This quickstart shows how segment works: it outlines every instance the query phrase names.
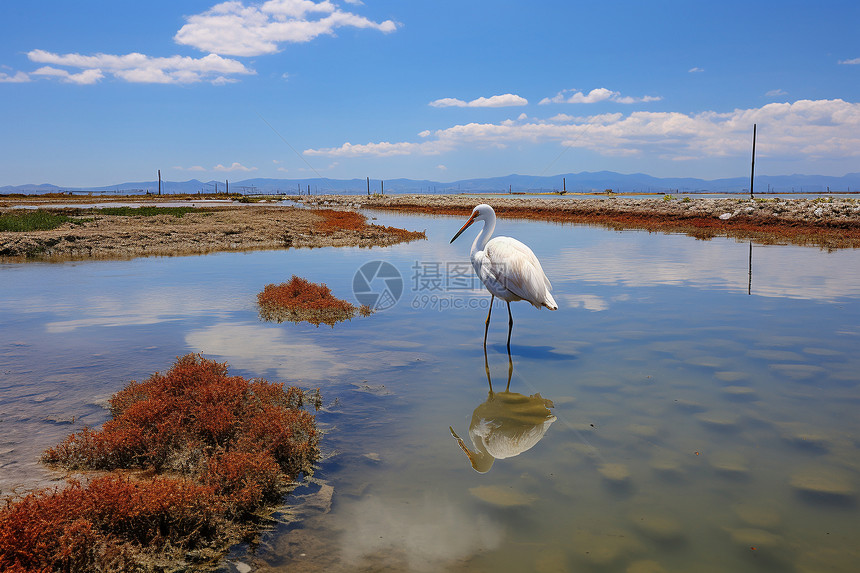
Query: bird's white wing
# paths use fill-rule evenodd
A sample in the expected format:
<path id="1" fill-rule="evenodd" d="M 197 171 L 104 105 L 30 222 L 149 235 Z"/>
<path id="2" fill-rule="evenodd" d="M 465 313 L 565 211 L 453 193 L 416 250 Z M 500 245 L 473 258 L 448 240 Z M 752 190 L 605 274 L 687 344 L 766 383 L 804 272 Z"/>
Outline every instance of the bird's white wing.
<path id="1" fill-rule="evenodd" d="M 488 273 L 497 281 L 512 293 L 538 307 L 544 303 L 546 291 L 551 290 L 551 285 L 542 269 L 539 261 L 530 248 L 518 240 L 508 237 L 497 237 L 488 242 L 484 250 L 485 262 L 481 270 Z"/>

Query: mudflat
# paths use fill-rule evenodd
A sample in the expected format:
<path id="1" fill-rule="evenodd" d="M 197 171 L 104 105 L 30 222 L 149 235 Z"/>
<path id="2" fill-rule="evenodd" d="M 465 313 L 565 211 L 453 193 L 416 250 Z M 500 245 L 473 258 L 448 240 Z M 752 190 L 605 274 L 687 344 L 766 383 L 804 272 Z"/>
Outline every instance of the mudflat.
<path id="1" fill-rule="evenodd" d="M 328 209 L 309 209 L 277 205 L 238 205 L 234 206 L 207 206 L 176 215 L 167 213 L 147 216 L 104 214 L 97 209 L 59 208 L 50 212 L 67 216 L 69 220 L 55 229 L 42 231 L 0 231 L 0 260 L 8 261 L 44 260 L 51 261 L 91 259 L 128 259 L 143 256 L 172 256 L 209 253 L 219 251 L 238 251 L 297 247 L 356 246 L 365 247 L 382 246 L 424 238 L 424 233 L 369 224 L 364 216 L 354 212 Z M 10 208 L 0 209 L 0 215 L 12 212 Z M 43 209 L 50 209 L 50 204 L 45 204 Z"/>
<path id="2" fill-rule="evenodd" d="M 69 220 L 51 231 L 0 231 L 0 261 L 107 259 L 127 259 L 142 256 L 172 256 L 227 251 L 335 246 L 382 246 L 425 238 L 423 233 L 370 224 L 365 217 L 352 209 L 359 208 L 430 214 L 468 216 L 475 204 L 489 202 L 500 218 L 536 219 L 562 223 L 599 225 L 616 229 L 640 229 L 652 232 L 684 233 L 701 239 L 723 236 L 765 244 L 794 244 L 816 246 L 825 249 L 860 248 L 860 199 L 839 197 L 805 198 L 693 198 L 682 196 L 557 198 L 507 197 L 472 195 L 396 195 L 390 196 L 324 195 L 311 197 L 292 197 L 311 208 L 264 204 L 251 205 L 191 203 L 198 207 L 178 216 L 166 213 L 148 216 L 115 215 L 96 209 L 77 208 L 67 205 L 85 198 L 63 199 L 64 207 L 53 207 L 59 200 L 32 199 L 42 209 L 67 216 Z M 0 215 L 20 211 L 0 202 Z M 149 199 L 147 206 L 163 204 Z"/>

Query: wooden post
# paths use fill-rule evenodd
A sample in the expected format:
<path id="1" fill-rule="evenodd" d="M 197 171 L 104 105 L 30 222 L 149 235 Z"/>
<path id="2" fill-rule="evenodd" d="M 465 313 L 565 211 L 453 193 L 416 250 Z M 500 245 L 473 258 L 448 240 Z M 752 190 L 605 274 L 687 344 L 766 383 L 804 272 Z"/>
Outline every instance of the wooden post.
<path id="1" fill-rule="evenodd" d="M 367 192 L 368 198 L 370 195 L 370 190 L 369 179 L 369 175 L 367 178 Z"/>
<path id="2" fill-rule="evenodd" d="M 161 173 L 159 168 L 158 173 L 158 195 L 161 195 Z"/>
<path id="3" fill-rule="evenodd" d="M 756 124 L 754 124 L 753 136 L 752 153 L 751 173 L 750 182 L 750 198 L 753 199 L 754 197 L 754 193 L 753 189 L 754 179 L 755 154 L 756 129 Z"/>
<path id="4" fill-rule="evenodd" d="M 229 181 L 227 180 L 225 180 L 225 192 L 228 196 L 229 194 Z"/>
<path id="5" fill-rule="evenodd" d="M 566 193 L 566 178 L 563 178 L 563 193 Z"/>
<path id="6" fill-rule="evenodd" d="M 381 180 L 381 195 L 384 195 L 384 182 L 385 181 Z"/>

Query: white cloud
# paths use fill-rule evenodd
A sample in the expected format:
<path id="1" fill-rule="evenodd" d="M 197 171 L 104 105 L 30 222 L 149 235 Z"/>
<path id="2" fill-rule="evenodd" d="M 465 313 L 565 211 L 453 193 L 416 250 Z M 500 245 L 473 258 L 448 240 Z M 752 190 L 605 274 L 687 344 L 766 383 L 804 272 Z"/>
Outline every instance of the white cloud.
<path id="1" fill-rule="evenodd" d="M 641 103 L 639 102 L 646 103 L 662 100 L 662 96 L 644 96 L 640 97 L 624 96 L 618 96 L 613 98 L 612 97 L 613 101 L 624 104 Z"/>
<path id="2" fill-rule="evenodd" d="M 203 81 L 210 81 L 216 85 L 236 81 L 231 75 L 256 73 L 236 60 L 224 58 L 213 53 L 199 59 L 185 56 L 153 57 L 138 53 L 119 55 L 106 54 L 84 55 L 75 53 L 58 54 L 38 49 L 28 52 L 27 56 L 31 61 L 50 65 L 37 70 L 32 74 L 59 77 L 64 81 L 84 84 L 95 83 L 103 78 L 106 72 L 127 82 L 140 83 L 185 84 Z M 75 73 L 52 66 L 62 66 L 83 71 Z"/>
<path id="3" fill-rule="evenodd" d="M 787 92 L 781 89 L 776 89 L 766 92 L 765 96 L 768 97 L 779 97 L 787 95 Z"/>
<path id="4" fill-rule="evenodd" d="M 438 166 L 437 164 L 437 169 L 442 170 L 440 171 L 445 171 L 449 168 L 443 164 L 439 164 Z"/>
<path id="5" fill-rule="evenodd" d="M 548 120 L 549 122 L 560 123 L 575 121 L 582 121 L 582 118 L 561 113 L 556 115 L 552 117 Z"/>
<path id="6" fill-rule="evenodd" d="M 318 2 L 306 0 L 270 0 L 260 4 L 245 5 L 244 1 L 232 0 L 217 4 L 205 12 L 187 18 L 187 22 L 174 36 L 175 42 L 209 52 L 237 56 L 253 56 L 278 52 L 283 43 L 304 43 L 323 35 L 333 35 L 335 30 L 342 27 L 369 28 L 388 33 L 396 30 L 397 24 L 390 20 L 376 22 L 349 12 L 342 11 L 330 1 Z M 318 19 L 311 17 L 322 14 Z"/>
<path id="7" fill-rule="evenodd" d="M 853 59 L 840 60 L 838 63 L 840 64 L 847 65 L 860 65 L 860 58 L 855 58 Z"/>
<path id="8" fill-rule="evenodd" d="M 580 91 L 564 90 L 552 97 L 543 98 L 538 105 L 544 105 L 554 103 L 573 103 L 588 104 L 609 101 L 625 104 L 637 103 L 642 102 L 646 103 L 661 100 L 662 96 L 645 96 L 641 97 L 623 96 L 618 92 L 610 90 L 606 88 L 596 88 L 587 93 Z"/>
<path id="9" fill-rule="evenodd" d="M 258 169 L 255 167 L 247 167 L 237 162 L 234 162 L 228 167 L 223 166 L 225 165 L 219 164 L 212 168 L 214 171 L 225 172 L 237 171 L 246 172 L 255 171 Z"/>
<path id="10" fill-rule="evenodd" d="M 17 71 L 14 75 L 10 75 L 2 72 L 0 72 L 0 83 L 23 83 L 31 81 L 31 79 L 27 73 L 21 71 Z"/>
<path id="11" fill-rule="evenodd" d="M 78 73 L 71 73 L 67 70 L 55 68 L 50 66 L 44 66 L 32 72 L 33 75 L 41 76 L 56 77 L 67 83 L 74 83 L 83 85 L 94 84 L 101 80 L 105 76 L 99 69 L 88 69 Z"/>
<path id="12" fill-rule="evenodd" d="M 704 72 L 704 69 L 697 67 L 693 67 L 688 70 L 689 73 L 699 73 Z"/>
<path id="13" fill-rule="evenodd" d="M 718 157 L 749 154 L 749 128 L 757 122 L 761 132 L 757 148 L 763 158 L 770 156 L 816 158 L 860 157 L 860 104 L 836 100 L 800 100 L 793 103 L 771 103 L 760 108 L 740 109 L 724 113 L 709 111 L 694 113 L 636 111 L 629 114 L 615 113 L 583 117 L 557 116 L 549 120 L 532 120 L 528 122 L 473 123 L 457 125 L 426 134 L 421 142 L 387 142 L 360 144 L 346 143 L 339 147 L 305 150 L 306 154 L 338 157 L 353 157 L 405 155 L 434 155 L 468 146 L 500 147 L 511 144 L 555 142 L 564 146 L 590 149 L 605 155 L 629 155 L 645 153 L 664 159 Z"/>
<path id="14" fill-rule="evenodd" d="M 523 106 L 528 104 L 528 101 L 520 96 L 508 93 L 509 94 L 496 95 L 489 97 L 480 97 L 468 102 L 455 98 L 443 98 L 430 102 L 429 106 L 436 107 L 500 107 Z"/>
<path id="15" fill-rule="evenodd" d="M 363 144 L 352 144 L 348 142 L 337 148 L 319 149 L 306 149 L 303 154 L 321 156 L 358 157 L 368 156 L 385 157 L 404 155 L 419 155 L 438 154 L 443 150 L 437 141 L 426 143 L 401 142 L 397 143 L 384 142 Z"/>

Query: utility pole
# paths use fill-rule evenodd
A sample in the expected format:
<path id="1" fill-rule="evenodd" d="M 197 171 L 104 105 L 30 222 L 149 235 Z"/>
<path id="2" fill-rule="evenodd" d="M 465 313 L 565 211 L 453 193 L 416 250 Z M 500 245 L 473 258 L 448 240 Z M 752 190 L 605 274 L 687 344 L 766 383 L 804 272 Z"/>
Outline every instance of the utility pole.
<path id="1" fill-rule="evenodd" d="M 755 153 L 756 131 L 756 124 L 754 124 L 752 150 L 751 176 L 750 177 L 750 198 L 753 199 L 754 197 L 754 193 L 753 189 L 754 179 Z"/>
<path id="2" fill-rule="evenodd" d="M 159 168 L 158 173 L 158 195 L 161 195 L 161 173 Z"/>

